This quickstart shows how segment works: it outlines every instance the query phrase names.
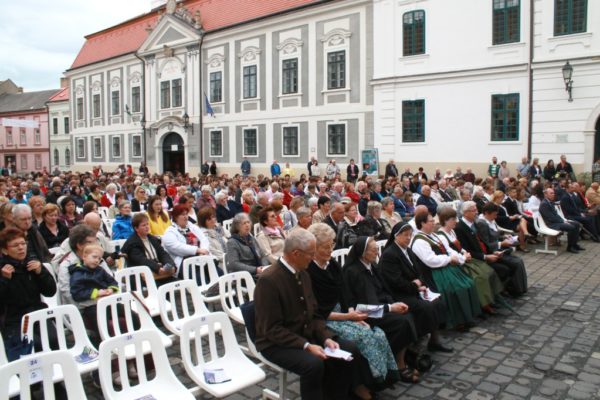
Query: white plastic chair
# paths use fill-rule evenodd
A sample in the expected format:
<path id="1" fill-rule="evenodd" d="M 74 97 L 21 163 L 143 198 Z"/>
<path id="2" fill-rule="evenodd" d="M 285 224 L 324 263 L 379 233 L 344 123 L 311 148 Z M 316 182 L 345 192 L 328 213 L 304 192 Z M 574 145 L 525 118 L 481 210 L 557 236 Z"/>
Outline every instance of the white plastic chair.
<path id="1" fill-rule="evenodd" d="M 249 301 L 252 301 L 255 287 L 255 283 L 253 278 L 249 272 L 245 271 L 241 271 L 223 275 L 219 280 L 220 300 L 223 311 L 233 320 L 238 323 L 243 325 L 244 321 L 239 306 Z"/>
<path id="2" fill-rule="evenodd" d="M 224 312 L 216 312 L 211 314 L 191 319 L 183 324 L 181 340 L 181 351 L 183 364 L 187 373 L 198 386 L 216 398 L 222 398 L 262 381 L 266 376 L 263 370 L 244 355 L 238 344 L 230 321 Z M 204 375 L 205 369 L 223 369 L 230 381 L 217 384 L 210 384 L 206 382 Z M 224 354 L 220 357 L 217 350 L 217 338 L 218 328 L 219 326 L 224 346 Z M 208 355 L 205 356 L 205 347 L 204 340 L 200 339 L 201 331 L 208 327 Z"/>
<path id="3" fill-rule="evenodd" d="M 41 299 L 43 303 L 44 303 L 51 309 L 56 307 L 60 305 L 60 294 L 58 288 L 56 292 L 52 297 L 46 297 L 42 295 L 41 294 Z M 48 271 L 53 278 L 55 282 L 56 283 L 57 283 L 57 279 L 55 271 L 49 263 L 42 263 L 43 267 Z"/>
<path id="4" fill-rule="evenodd" d="M 114 221 L 114 219 L 104 219 L 103 217 L 102 221 L 107 231 L 109 239 L 111 236 L 112 238 L 112 228 Z"/>
<path id="5" fill-rule="evenodd" d="M 112 249 L 115 249 L 115 252 L 118 245 L 121 250 L 126 240 L 127 239 L 118 239 L 116 240 L 110 240 L 109 243 Z M 112 235 L 112 222 L 111 224 L 111 237 Z"/>
<path id="6" fill-rule="evenodd" d="M 192 280 L 198 283 L 198 286 L 202 294 L 204 301 L 208 303 L 218 302 L 220 298 L 219 295 L 207 297 L 205 293 L 212 285 L 217 283 L 219 278 L 213 256 L 197 256 L 184 259 L 182 267 L 183 269 L 183 280 Z"/>
<path id="7" fill-rule="evenodd" d="M 119 284 L 119 286 L 123 292 L 132 292 L 132 286 L 135 286 L 135 291 L 147 307 L 151 316 L 154 317 L 160 314 L 158 290 L 152 272 L 148 266 L 135 266 L 118 270 L 115 275 L 115 279 Z M 134 312 L 138 312 L 138 305 L 136 301 L 132 306 Z M 165 306 L 170 309 L 170 304 L 166 302 Z"/>
<path id="8" fill-rule="evenodd" d="M 349 254 L 350 249 L 348 248 L 342 248 L 344 249 L 340 249 L 332 251 L 331 256 L 333 258 L 338 262 L 339 266 L 343 268 L 345 261 L 346 256 Z"/>
<path id="9" fill-rule="evenodd" d="M 18 395 L 20 392 L 20 382 L 18 376 L 10 376 L 8 383 L 8 396 L 6 396 L 2 393 L 0 393 L 0 397 L 12 397 Z M 5 348 L 3 340 L 2 335 L 0 335 L 0 368 L 9 363 L 5 352 Z M 2 380 L 2 382 L 6 382 L 6 380 Z"/>
<path id="10" fill-rule="evenodd" d="M 30 317 L 26 333 L 29 339 L 33 340 L 34 336 L 34 329 L 35 325 L 39 325 L 40 339 L 43 353 L 53 351 L 50 347 L 48 332 L 48 322 L 53 321 L 56 328 L 56 335 L 58 342 L 59 350 L 65 350 L 74 358 L 82 353 L 86 347 L 90 349 L 96 350 L 89 339 L 79 310 L 72 304 L 55 306 L 50 309 L 44 309 L 25 314 Z M 83 364 L 77 364 L 78 371 L 83 374 L 98 369 L 98 360 Z M 65 320 L 68 320 L 70 328 L 73 334 L 74 343 L 70 348 L 67 342 L 67 336 L 69 332 L 66 328 Z"/>
<path id="11" fill-rule="evenodd" d="M 387 242 L 387 240 L 378 240 L 380 241 L 376 241 L 376 243 L 378 250 L 378 257 L 381 257 L 383 250 Z"/>
<path id="12" fill-rule="evenodd" d="M 228 232 L 230 232 L 231 224 L 232 226 L 233 219 L 227 219 L 229 220 L 224 220 L 222 223 L 223 229 L 227 231 Z"/>
<path id="13" fill-rule="evenodd" d="M 261 223 L 255 223 L 253 226 L 253 235 L 256 237 L 261 230 L 262 228 L 260 224 Z"/>
<path id="14" fill-rule="evenodd" d="M 538 233 L 544 236 L 544 249 L 536 249 L 534 253 L 541 253 L 557 255 L 558 251 L 549 249 L 549 243 L 550 237 L 558 237 L 561 233 L 561 232 L 550 228 L 547 226 L 542 216 L 539 213 L 534 219 L 534 227 Z"/>
<path id="15" fill-rule="evenodd" d="M 98 208 L 98 212 L 102 219 L 109 219 L 109 209 L 110 208 L 101 206 L 99 207 Z"/>
<path id="16" fill-rule="evenodd" d="M 118 335 L 135 332 L 134 321 L 134 315 L 132 303 L 136 301 L 131 293 L 126 292 L 104 297 L 98 300 L 97 307 L 98 326 L 101 338 L 105 340 Z M 164 347 L 168 347 L 172 345 L 172 340 L 165 334 L 156 327 L 150 315 L 144 307 L 138 307 L 136 316 L 138 317 L 140 325 L 140 330 L 145 330 L 149 329 L 157 332 Z M 133 358 L 138 350 L 132 346 L 127 346 L 125 349 L 127 358 Z M 123 328 L 119 322 L 119 317 L 118 306 L 121 306 L 122 314 L 126 324 Z M 109 330 L 109 320 L 112 321 L 113 332 L 112 336 Z M 143 347 L 144 355 L 151 351 L 150 347 Z"/>
<path id="17" fill-rule="evenodd" d="M 54 247 L 49 249 L 48 248 L 49 253 L 54 256 L 55 255 L 61 251 L 60 247 Z"/>
<path id="18" fill-rule="evenodd" d="M 162 339 L 157 330 L 143 330 L 117 336 L 104 340 L 100 346 L 100 361 L 99 376 L 104 398 L 110 400 L 126 400 L 148 398 L 159 400 L 163 399 L 174 400 L 191 400 L 195 398 L 176 377 L 170 365 Z M 138 383 L 133 385 L 128 376 L 127 360 L 126 353 L 132 353 L 135 358 L 136 367 L 138 376 Z M 121 380 L 122 390 L 116 391 L 113 385 L 112 373 L 117 371 L 112 369 L 112 358 L 117 357 L 118 371 Z M 143 354 L 151 353 L 155 370 L 155 376 L 149 380 Z"/>
<path id="19" fill-rule="evenodd" d="M 161 319 L 165 328 L 175 335 L 180 336 L 183 323 L 188 320 L 202 315 L 206 315 L 210 313 L 203 300 L 200 290 L 195 282 L 191 280 L 182 280 L 162 285 L 158 290 L 158 295 Z M 171 307 L 165 307 L 168 302 Z"/>
<path id="20" fill-rule="evenodd" d="M 71 354 L 67 351 L 54 351 L 46 353 L 40 353 L 25 357 L 7 364 L 0 366 L 0 382 L 4 382 L 0 386 L 0 399 L 7 399 L 19 393 L 21 400 L 30 400 L 30 386 L 35 383 L 42 382 L 44 396 L 45 400 L 54 400 L 55 396 L 53 383 L 64 380 L 66 392 L 69 399 L 87 399 L 80 375 L 77 370 L 77 366 Z M 14 383 L 16 383 L 16 394 L 14 391 Z"/>

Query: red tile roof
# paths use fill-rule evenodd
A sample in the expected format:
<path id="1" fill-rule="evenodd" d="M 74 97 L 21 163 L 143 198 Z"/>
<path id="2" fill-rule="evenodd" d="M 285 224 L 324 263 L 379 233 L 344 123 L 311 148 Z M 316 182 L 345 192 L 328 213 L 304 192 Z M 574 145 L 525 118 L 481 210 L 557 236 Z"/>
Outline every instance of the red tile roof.
<path id="1" fill-rule="evenodd" d="M 208 32 L 250 21 L 256 19 L 310 5 L 324 2 L 324 0 L 186 0 L 184 4 L 192 14 L 199 10 L 203 29 Z M 105 30 L 86 36 L 86 40 L 70 69 L 74 69 L 90 64 L 134 52 L 141 46 L 149 34 L 146 28 L 149 26 L 154 27 L 158 19 L 158 8 L 148 13 L 137 17 Z"/>
<path id="2" fill-rule="evenodd" d="M 63 88 L 49 99 L 48 102 L 57 102 L 69 100 L 69 89 L 70 88 L 67 87 Z"/>

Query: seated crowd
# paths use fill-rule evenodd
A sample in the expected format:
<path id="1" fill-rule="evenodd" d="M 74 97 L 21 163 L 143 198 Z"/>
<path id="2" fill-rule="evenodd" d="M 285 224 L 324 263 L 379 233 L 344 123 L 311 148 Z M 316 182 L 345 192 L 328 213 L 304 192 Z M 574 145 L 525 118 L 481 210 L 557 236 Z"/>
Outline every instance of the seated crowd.
<path id="1" fill-rule="evenodd" d="M 315 163 L 309 163 L 308 176 L 202 175 L 198 177 L 163 175 L 104 174 L 96 167 L 93 173 L 48 176 L 0 178 L 0 298 L 4 313 L 0 328 L 6 345 L 18 335 L 23 314 L 46 307 L 40 296 L 59 294 L 61 304 L 74 304 L 79 308 L 94 345 L 100 344 L 95 302 L 120 290 L 114 278 L 115 270 L 124 266 L 148 266 L 158 286 L 183 278 L 182 267 L 187 258 L 206 254 L 215 258 L 219 275 L 246 270 L 255 279 L 256 347 L 266 359 L 299 375 L 302 399 L 321 399 L 326 392 L 331 398 L 372 398 L 373 393 L 391 386 L 398 381 L 417 383 L 432 364 L 428 352 L 453 352 L 441 339 L 441 329 L 467 330 L 481 320 L 510 309 L 510 300 L 528 292 L 526 266 L 517 252 L 530 252 L 526 245 L 539 243 L 538 223 L 567 234 L 567 251 L 576 253 L 585 249 L 578 244 L 584 235 L 597 242 L 599 237 L 600 184 L 594 183 L 588 188 L 568 174 L 543 175 L 530 173 L 521 164 L 512 178 L 505 165 L 491 164 L 488 176 L 476 178 L 471 171 L 436 171 L 430 180 L 421 167 L 415 175 L 407 168 L 401 175 L 391 160 L 382 177 L 358 176 L 353 164 L 344 182 L 338 174 L 321 177 Z M 339 348 L 353 354 L 352 361 L 343 361 L 327 355 Z M 347 248 L 343 264 L 332 253 Z M 541 172 L 536 163 L 529 169 Z"/>

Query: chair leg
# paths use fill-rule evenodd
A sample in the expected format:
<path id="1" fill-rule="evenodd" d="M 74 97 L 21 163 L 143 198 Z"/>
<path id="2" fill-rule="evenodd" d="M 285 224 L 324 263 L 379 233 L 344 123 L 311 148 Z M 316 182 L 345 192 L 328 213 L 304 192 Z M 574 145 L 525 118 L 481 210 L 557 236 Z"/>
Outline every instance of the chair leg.
<path id="1" fill-rule="evenodd" d="M 262 400 L 287 400 L 287 371 L 283 370 L 283 371 L 279 373 L 279 391 L 280 392 L 276 393 L 269 389 L 263 389 L 262 396 Z"/>
<path id="2" fill-rule="evenodd" d="M 536 254 L 541 253 L 557 255 L 558 253 L 558 251 L 554 250 L 550 250 L 549 247 L 550 236 L 546 235 L 544 237 L 544 245 L 545 243 L 544 249 L 536 249 L 535 252 Z"/>

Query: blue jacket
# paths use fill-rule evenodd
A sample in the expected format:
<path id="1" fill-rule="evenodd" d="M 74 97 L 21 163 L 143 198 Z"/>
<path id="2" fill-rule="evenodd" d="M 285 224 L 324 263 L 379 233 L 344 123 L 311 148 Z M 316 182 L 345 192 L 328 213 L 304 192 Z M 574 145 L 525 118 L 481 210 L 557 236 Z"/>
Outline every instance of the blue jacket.
<path id="1" fill-rule="evenodd" d="M 127 216 L 117 215 L 113 224 L 112 229 L 112 239 L 115 240 L 124 239 L 128 239 L 134 232 L 132 225 L 132 220 L 131 216 Z"/>
<path id="2" fill-rule="evenodd" d="M 273 176 L 277 175 L 281 175 L 281 169 L 279 165 L 277 164 L 272 164 L 270 168 L 271 175 Z"/>
<path id="3" fill-rule="evenodd" d="M 241 169 L 243 174 L 245 175 L 249 175 L 251 171 L 251 165 L 249 161 L 247 160 L 243 160 L 241 164 Z"/>
<path id="4" fill-rule="evenodd" d="M 100 289 L 112 288 L 116 293 L 119 289 L 118 284 L 113 277 L 108 274 L 101 266 L 92 269 L 79 262 L 68 267 L 70 275 L 70 292 L 73 299 L 78 302 L 84 302 L 90 300 L 95 300 Z"/>

